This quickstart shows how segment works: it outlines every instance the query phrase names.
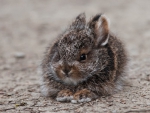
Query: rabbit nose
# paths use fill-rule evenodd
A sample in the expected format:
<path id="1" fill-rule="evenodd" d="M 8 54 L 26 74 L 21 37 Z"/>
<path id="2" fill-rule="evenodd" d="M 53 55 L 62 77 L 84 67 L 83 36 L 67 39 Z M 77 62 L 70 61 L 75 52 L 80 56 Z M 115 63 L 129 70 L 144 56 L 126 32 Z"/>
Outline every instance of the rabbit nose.
<path id="1" fill-rule="evenodd" d="M 71 69 L 66 68 L 63 70 L 63 71 L 68 78 L 70 70 Z"/>
<path id="2" fill-rule="evenodd" d="M 67 64 L 69 63 L 65 62 L 64 61 L 64 65 L 62 69 L 62 70 L 65 75 L 65 76 L 69 77 L 69 73 L 71 72 L 71 66 Z"/>

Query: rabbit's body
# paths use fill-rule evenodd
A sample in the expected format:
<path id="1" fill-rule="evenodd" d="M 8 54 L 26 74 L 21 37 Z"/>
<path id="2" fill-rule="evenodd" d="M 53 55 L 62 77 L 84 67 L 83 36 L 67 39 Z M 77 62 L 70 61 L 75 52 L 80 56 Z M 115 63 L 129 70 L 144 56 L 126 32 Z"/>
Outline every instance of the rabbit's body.
<path id="1" fill-rule="evenodd" d="M 126 64 L 126 54 L 123 46 L 121 42 L 114 36 L 109 32 L 109 27 L 108 22 L 105 16 L 101 15 L 96 15 L 87 25 L 86 23 L 84 14 L 80 14 L 75 20 L 70 27 L 70 28 L 65 31 L 52 46 L 47 49 L 45 57 L 42 63 L 43 81 L 41 88 L 42 93 L 46 96 L 56 97 L 56 101 L 70 101 L 74 103 L 79 102 L 91 101 L 99 96 L 112 94 L 116 89 L 122 85 L 122 77 L 124 73 L 124 69 Z"/>

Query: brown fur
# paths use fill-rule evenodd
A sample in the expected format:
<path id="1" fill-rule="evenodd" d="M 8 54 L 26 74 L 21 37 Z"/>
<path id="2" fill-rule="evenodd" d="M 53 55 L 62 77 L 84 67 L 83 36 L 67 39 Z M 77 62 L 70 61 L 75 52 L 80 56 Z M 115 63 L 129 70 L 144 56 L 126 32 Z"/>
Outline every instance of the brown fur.
<path id="1" fill-rule="evenodd" d="M 124 74 L 127 58 L 122 42 L 109 31 L 109 24 L 105 16 L 101 15 L 97 15 L 91 20 L 86 25 L 85 14 L 80 14 L 66 31 L 58 37 L 57 41 L 52 46 L 47 48 L 46 53 L 44 59 L 42 63 L 43 81 L 41 89 L 45 96 L 50 96 L 57 97 L 58 102 L 61 99 L 62 93 L 65 88 L 67 91 L 63 93 L 67 93 L 69 89 L 69 94 L 72 94 L 75 100 L 79 101 L 81 95 L 84 97 L 82 101 L 86 98 L 85 97 L 93 99 L 97 98 L 98 96 L 111 94 L 116 90 L 117 86 L 122 84 L 117 83 L 122 82 L 121 79 Z M 80 57 L 83 53 L 87 55 L 87 59 L 80 61 Z M 64 98 L 69 98 L 66 96 L 62 98 L 68 100 Z"/>

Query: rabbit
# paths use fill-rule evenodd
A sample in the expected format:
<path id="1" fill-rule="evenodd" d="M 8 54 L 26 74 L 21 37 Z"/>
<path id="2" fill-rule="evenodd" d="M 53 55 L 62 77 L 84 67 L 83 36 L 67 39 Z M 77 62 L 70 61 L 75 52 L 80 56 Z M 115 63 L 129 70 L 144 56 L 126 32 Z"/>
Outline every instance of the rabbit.
<path id="1" fill-rule="evenodd" d="M 56 41 L 51 45 L 47 48 L 45 53 L 44 58 L 41 64 L 42 73 L 42 77 L 41 92 L 43 96 L 51 97 L 57 101 L 62 102 L 68 102 L 75 103 L 88 102 L 97 99 L 98 97 L 112 95 L 117 91 L 121 89 L 123 83 L 123 79 L 122 79 L 125 74 L 125 69 L 127 62 L 127 55 L 124 46 L 120 40 L 110 32 L 109 21 L 104 14 L 98 14 L 91 18 L 89 22 L 86 23 L 85 13 L 80 13 L 75 19 L 72 23 L 63 33 L 58 36 Z"/>

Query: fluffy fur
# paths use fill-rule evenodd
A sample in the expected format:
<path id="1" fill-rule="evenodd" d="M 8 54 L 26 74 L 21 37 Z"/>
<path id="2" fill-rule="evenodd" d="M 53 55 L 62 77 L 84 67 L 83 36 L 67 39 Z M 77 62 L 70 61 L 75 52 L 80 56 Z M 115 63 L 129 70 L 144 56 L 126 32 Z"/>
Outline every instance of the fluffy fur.
<path id="1" fill-rule="evenodd" d="M 109 23 L 107 18 L 103 15 L 99 14 L 95 16 L 86 24 L 85 14 L 83 13 L 76 17 L 76 19 L 72 23 L 69 28 L 58 37 L 56 42 L 51 46 L 48 47 L 41 66 L 42 68 L 42 73 L 43 81 L 41 86 L 41 90 L 43 95 L 53 97 L 58 101 L 65 101 L 69 99 L 72 103 L 90 101 L 102 95 L 108 95 L 113 93 L 116 89 L 121 87 L 122 81 L 122 77 L 124 74 L 124 69 L 126 65 L 127 57 L 123 45 L 119 39 L 111 34 L 109 28 Z M 85 55 L 86 59 L 81 61 L 81 55 Z M 67 90 L 67 92 L 64 91 Z M 69 89 L 69 94 L 68 92 Z"/>

